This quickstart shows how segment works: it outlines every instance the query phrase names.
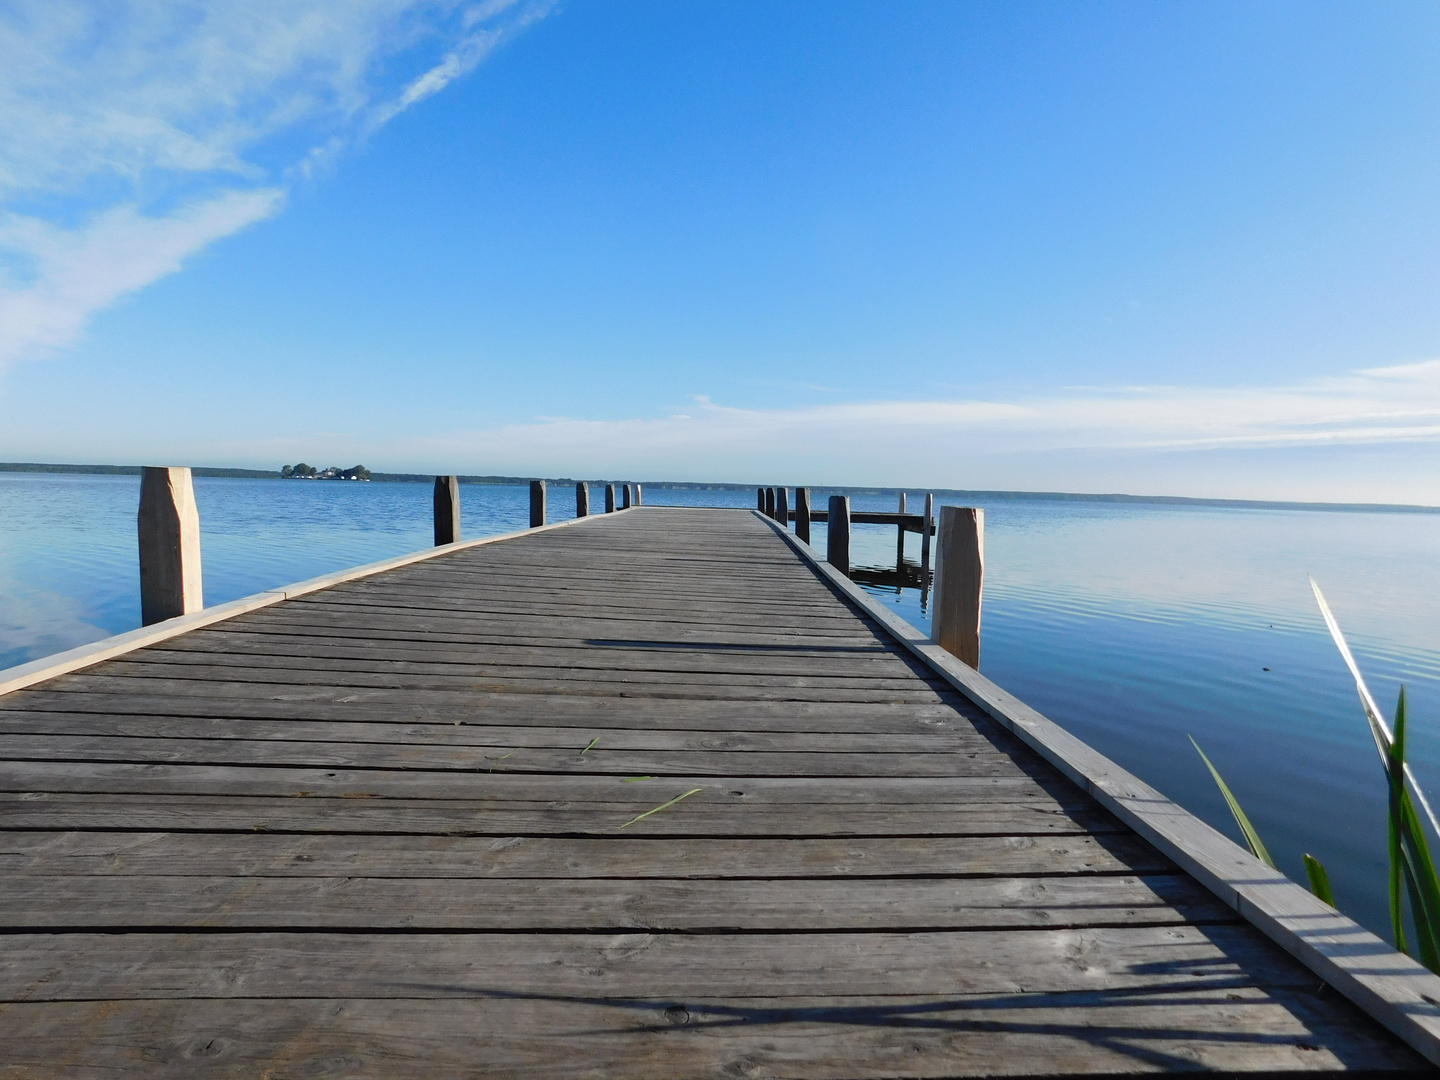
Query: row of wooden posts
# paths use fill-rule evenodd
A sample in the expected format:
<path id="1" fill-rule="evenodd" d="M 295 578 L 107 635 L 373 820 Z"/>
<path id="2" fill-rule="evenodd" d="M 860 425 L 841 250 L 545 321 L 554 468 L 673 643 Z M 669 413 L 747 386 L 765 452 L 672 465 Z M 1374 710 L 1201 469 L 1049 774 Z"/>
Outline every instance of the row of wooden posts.
<path id="1" fill-rule="evenodd" d="M 787 529 L 794 520 L 797 538 L 809 544 L 812 520 L 827 522 L 827 562 L 846 575 L 851 574 L 850 537 L 852 524 L 896 525 L 899 531 L 898 558 L 903 559 L 905 531 L 920 532 L 922 575 L 929 573 L 932 533 L 937 541 L 932 609 L 935 641 L 971 666 L 978 667 L 981 595 L 983 582 L 983 510 L 945 505 L 936 521 L 933 495 L 926 495 L 924 515 L 907 514 L 904 494 L 895 514 L 851 510 L 849 496 L 831 495 L 827 511 L 811 511 L 809 488 L 795 488 L 792 512 L 789 488 L 757 488 L 757 509 Z M 203 609 L 199 519 L 189 468 L 143 468 L 138 518 L 142 623 L 146 625 Z M 434 535 L 436 546 L 461 540 L 459 477 L 437 476 L 434 488 Z M 604 505 L 607 513 L 642 505 L 641 484 L 605 485 Z M 543 479 L 530 484 L 530 527 L 546 524 L 547 486 Z M 576 483 L 576 515 L 583 518 L 591 513 L 589 483 Z"/>

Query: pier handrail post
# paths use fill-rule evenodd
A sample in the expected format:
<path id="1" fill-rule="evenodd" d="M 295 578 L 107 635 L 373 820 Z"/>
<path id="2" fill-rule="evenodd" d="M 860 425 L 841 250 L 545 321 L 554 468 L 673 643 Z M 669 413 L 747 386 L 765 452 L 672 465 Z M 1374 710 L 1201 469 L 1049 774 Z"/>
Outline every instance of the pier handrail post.
<path id="1" fill-rule="evenodd" d="M 613 513 L 616 509 L 616 487 L 614 483 L 607 483 L 605 490 L 605 513 Z"/>
<path id="2" fill-rule="evenodd" d="M 848 496 L 833 495 L 829 498 L 827 522 L 827 562 L 848 577 L 850 573 L 850 540 L 851 526 L 850 501 Z"/>
<path id="3" fill-rule="evenodd" d="M 532 480 L 530 484 L 530 528 L 542 527 L 546 522 L 546 482 L 542 480 Z"/>
<path id="4" fill-rule="evenodd" d="M 433 503 L 434 513 L 434 541 L 437 546 L 461 541 L 461 514 L 458 475 L 436 476 L 434 487 Z"/>
<path id="5" fill-rule="evenodd" d="M 764 506 L 763 511 L 765 515 L 773 520 L 776 516 L 776 493 L 774 487 L 768 487 L 764 489 Z"/>
<path id="6" fill-rule="evenodd" d="M 621 509 L 629 509 L 633 505 L 632 500 L 632 485 L 627 483 L 621 486 L 621 494 L 622 500 L 621 505 Z"/>
<path id="7" fill-rule="evenodd" d="M 643 500 L 642 485 L 638 483 L 634 485 L 634 501 L 633 505 L 638 506 L 643 505 Z"/>
<path id="8" fill-rule="evenodd" d="M 784 487 L 776 488 L 776 507 L 775 520 L 785 528 L 789 529 L 789 518 L 788 489 Z"/>
<path id="9" fill-rule="evenodd" d="M 925 587 L 924 577 L 930 571 L 931 555 L 931 537 L 934 527 L 935 510 L 933 493 L 926 493 L 921 536 L 921 562 L 922 588 Z"/>
<path id="10" fill-rule="evenodd" d="M 765 489 L 762 487 L 757 488 L 757 510 L 763 513 L 765 510 Z"/>
<path id="11" fill-rule="evenodd" d="M 936 550 L 936 566 L 933 608 L 933 635 L 936 643 L 969 666 L 978 670 L 980 654 L 981 609 L 983 586 L 983 544 L 984 510 L 976 508 L 945 506 L 941 508 Z"/>
<path id="12" fill-rule="evenodd" d="M 142 624 L 147 626 L 170 618 L 203 610 L 200 532 L 198 509 L 194 498 L 191 471 L 188 467 L 143 467 L 137 517 Z"/>
<path id="13" fill-rule="evenodd" d="M 576 517 L 584 517 L 589 515 L 589 492 L 588 483 L 582 481 L 576 483 Z"/>
<path id="14" fill-rule="evenodd" d="M 795 533 L 798 538 L 807 544 L 810 542 L 810 529 L 811 515 L 809 491 L 808 487 L 798 487 L 795 491 Z"/>
<path id="15" fill-rule="evenodd" d="M 902 573 L 904 568 L 904 559 L 906 526 L 903 519 L 897 527 L 897 556 L 896 567 L 897 573 Z M 903 516 L 907 511 L 907 493 L 901 492 L 898 498 L 898 513 Z"/>

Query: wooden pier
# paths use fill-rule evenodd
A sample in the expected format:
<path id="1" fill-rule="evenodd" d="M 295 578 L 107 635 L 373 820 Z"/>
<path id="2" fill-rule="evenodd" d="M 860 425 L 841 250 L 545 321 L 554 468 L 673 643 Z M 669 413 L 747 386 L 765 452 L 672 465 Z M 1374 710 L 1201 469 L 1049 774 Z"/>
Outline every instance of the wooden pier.
<path id="1" fill-rule="evenodd" d="M 1440 982 L 897 622 L 760 513 L 635 507 L 494 541 L 474 541 L 176 619 L 0 678 L 0 1077 L 902 1077 L 1112 1075 L 1158 1071 L 1430 1073 L 1440 1053 Z"/>

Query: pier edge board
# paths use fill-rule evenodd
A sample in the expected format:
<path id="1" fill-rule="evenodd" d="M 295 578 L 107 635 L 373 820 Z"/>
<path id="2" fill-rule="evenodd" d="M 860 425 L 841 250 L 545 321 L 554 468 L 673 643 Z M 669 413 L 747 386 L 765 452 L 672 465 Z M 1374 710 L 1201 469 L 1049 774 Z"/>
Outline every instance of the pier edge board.
<path id="1" fill-rule="evenodd" d="M 290 599 L 310 594 L 335 585 L 372 576 L 455 552 L 597 520 L 592 516 L 490 536 L 436 546 L 267 590 L 190 614 L 169 619 L 6 669 L 0 669 L 0 697 L 46 680 L 83 669 L 148 646 Z"/>
<path id="2" fill-rule="evenodd" d="M 919 630 L 882 606 L 783 526 L 752 510 L 828 583 L 934 671 L 1266 935 L 1357 1006 L 1432 1062 L 1440 1066 L 1440 977 L 1333 908 L 1093 748 L 935 644 Z"/>

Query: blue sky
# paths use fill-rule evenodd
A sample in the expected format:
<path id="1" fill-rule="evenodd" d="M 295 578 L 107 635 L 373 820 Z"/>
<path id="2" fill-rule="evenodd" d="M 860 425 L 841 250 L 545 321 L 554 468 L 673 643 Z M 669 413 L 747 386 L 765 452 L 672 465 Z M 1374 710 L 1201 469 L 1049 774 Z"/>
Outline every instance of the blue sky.
<path id="1" fill-rule="evenodd" d="M 874 4 L 223 0 L 107 4 L 14 0 L 0 7 L 0 459 L 274 466 L 297 460 L 411 470 L 829 484 L 849 483 L 1440 503 L 1440 67 L 1440 9 L 1433 4 L 1207 3 Z"/>

